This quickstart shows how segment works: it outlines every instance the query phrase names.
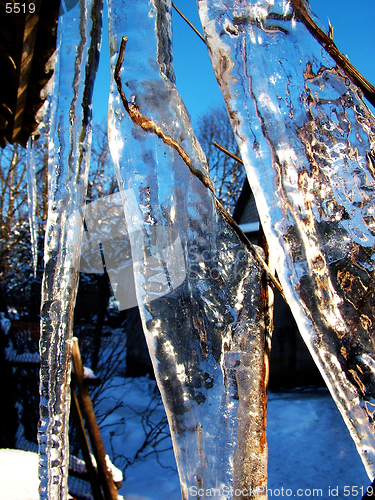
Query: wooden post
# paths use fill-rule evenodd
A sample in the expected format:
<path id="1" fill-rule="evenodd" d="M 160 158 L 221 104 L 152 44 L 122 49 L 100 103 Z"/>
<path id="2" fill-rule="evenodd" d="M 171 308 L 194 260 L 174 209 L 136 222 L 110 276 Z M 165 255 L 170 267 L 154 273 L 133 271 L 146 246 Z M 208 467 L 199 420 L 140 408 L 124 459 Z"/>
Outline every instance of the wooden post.
<path id="1" fill-rule="evenodd" d="M 79 392 L 80 405 L 84 416 L 92 447 L 93 453 L 97 463 L 97 468 L 101 484 L 103 489 L 105 500 L 117 500 L 118 496 L 117 489 L 115 485 L 111 471 L 107 468 L 106 454 L 94 412 L 92 402 L 87 387 L 84 382 L 83 367 L 77 338 L 73 338 L 72 356 L 75 378 Z"/>
<path id="2" fill-rule="evenodd" d="M 98 476 L 92 462 L 89 444 L 83 421 L 82 414 L 79 405 L 77 395 L 74 388 L 71 386 L 71 398 L 72 402 L 71 407 L 71 413 L 76 425 L 78 439 L 79 439 L 83 456 L 85 462 L 87 474 L 88 474 L 94 500 L 104 500 L 102 493 Z"/>

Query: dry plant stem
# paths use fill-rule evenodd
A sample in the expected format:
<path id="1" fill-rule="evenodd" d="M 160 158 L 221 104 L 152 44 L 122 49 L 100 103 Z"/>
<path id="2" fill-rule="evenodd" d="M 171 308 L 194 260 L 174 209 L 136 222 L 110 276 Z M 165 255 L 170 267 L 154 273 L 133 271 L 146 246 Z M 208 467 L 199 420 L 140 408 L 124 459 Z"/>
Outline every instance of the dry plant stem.
<path id="1" fill-rule="evenodd" d="M 189 157 L 179 143 L 170 136 L 164 133 L 161 128 L 150 119 L 144 115 L 142 115 L 137 106 L 133 104 L 129 104 L 122 89 L 120 74 L 122 64 L 124 60 L 124 54 L 126 45 L 128 38 L 123 36 L 122 39 L 118 59 L 116 64 L 114 78 L 118 88 L 122 102 L 126 110 L 134 124 L 140 126 L 145 131 L 154 133 L 167 145 L 175 149 L 194 175 L 199 178 L 202 183 L 214 194 L 214 189 L 210 179 L 209 179 L 200 171 L 193 166 Z"/>
<path id="2" fill-rule="evenodd" d="M 241 239 L 248 247 L 248 242 L 252 246 L 251 250 L 266 271 L 270 278 L 272 282 L 281 295 L 284 300 L 286 301 L 282 288 L 278 280 L 274 276 L 273 272 L 269 268 L 267 264 L 257 252 L 245 235 L 246 241 L 241 238 Z M 215 140 L 213 143 L 214 146 L 236 161 L 243 165 L 245 164 L 242 159 L 225 148 L 219 144 Z M 237 224 L 227 211 L 223 208 L 221 209 L 226 212 L 224 216 L 233 228 L 233 222 L 237 226 L 240 231 L 242 231 Z M 219 202 L 215 196 L 215 201 Z"/>
<path id="3" fill-rule="evenodd" d="M 213 186 L 211 180 L 199 170 L 193 166 L 190 158 L 178 142 L 168 135 L 163 132 L 161 128 L 157 125 L 149 118 L 141 114 L 138 107 L 128 102 L 122 88 L 122 84 L 120 74 L 124 58 L 125 49 L 128 38 L 122 37 L 119 54 L 114 73 L 114 77 L 123 105 L 129 116 L 135 125 L 139 126 L 145 131 L 154 133 L 166 144 L 176 150 L 185 163 L 188 167 L 192 174 L 200 180 L 204 186 L 210 190 L 213 196 L 216 207 L 236 233 L 240 239 L 262 266 L 267 273 L 271 281 L 282 297 L 286 301 L 281 285 L 277 279 L 273 274 L 264 260 L 258 253 L 254 246 L 248 239 L 228 212 L 224 208 L 215 195 Z"/>
<path id="4" fill-rule="evenodd" d="M 338 49 L 336 45 L 333 41 L 333 27 L 329 21 L 329 34 L 324 33 L 315 23 L 309 14 L 304 4 L 304 0 L 292 0 L 292 2 L 297 19 L 303 23 L 314 37 L 327 51 L 336 62 L 345 72 L 352 82 L 360 88 L 365 96 L 375 108 L 375 87 L 363 77 L 363 76 L 349 61 Z M 172 2 L 172 6 L 202 40 L 206 44 L 204 37 L 201 34 L 193 25 Z"/>
<path id="5" fill-rule="evenodd" d="M 188 19 L 184 15 L 176 6 L 172 1 L 172 5 L 173 7 L 177 12 L 184 20 L 194 31 L 200 38 L 206 45 L 206 43 L 205 39 L 202 35 Z"/>
<path id="6" fill-rule="evenodd" d="M 228 150 L 219 144 L 215 141 L 214 140 L 213 144 L 216 148 L 223 152 L 230 157 L 239 163 L 243 165 L 245 165 L 244 164 L 243 160 L 239 157 L 232 153 Z"/>
<path id="7" fill-rule="evenodd" d="M 325 33 L 318 27 L 309 14 L 306 8 L 303 0 L 292 0 L 292 3 L 297 19 L 302 22 L 313 36 L 327 51 L 335 61 L 345 72 L 355 85 L 359 87 L 365 96 L 374 107 L 375 105 L 375 87 L 366 80 L 359 72 L 338 49 L 330 36 Z"/>

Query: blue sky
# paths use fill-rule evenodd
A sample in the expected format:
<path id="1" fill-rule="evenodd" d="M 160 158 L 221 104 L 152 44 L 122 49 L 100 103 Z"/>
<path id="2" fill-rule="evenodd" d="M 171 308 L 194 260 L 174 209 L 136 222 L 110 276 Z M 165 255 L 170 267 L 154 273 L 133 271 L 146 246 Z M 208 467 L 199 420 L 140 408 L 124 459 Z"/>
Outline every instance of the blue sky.
<path id="1" fill-rule="evenodd" d="M 374 58 L 375 36 L 374 24 L 375 20 L 375 0 L 361 0 L 357 2 L 350 0 L 310 0 L 311 8 L 320 19 L 324 26 L 328 26 L 328 18 L 334 28 L 334 40 L 339 49 L 350 58 L 351 63 L 375 86 L 375 71 Z M 174 62 L 177 87 L 188 109 L 194 126 L 199 116 L 211 108 L 220 104 L 223 100 L 213 72 L 205 45 L 187 24 L 186 24 L 174 10 L 173 15 L 173 26 Z M 103 32 L 103 41 L 101 53 L 101 58 L 94 96 L 94 122 L 106 121 L 107 109 L 107 97 L 109 90 L 109 63 L 107 34 Z M 175 4 L 202 33 L 202 30 L 197 9 L 196 0 L 174 0 Z M 104 19 L 105 28 L 108 22 Z"/>

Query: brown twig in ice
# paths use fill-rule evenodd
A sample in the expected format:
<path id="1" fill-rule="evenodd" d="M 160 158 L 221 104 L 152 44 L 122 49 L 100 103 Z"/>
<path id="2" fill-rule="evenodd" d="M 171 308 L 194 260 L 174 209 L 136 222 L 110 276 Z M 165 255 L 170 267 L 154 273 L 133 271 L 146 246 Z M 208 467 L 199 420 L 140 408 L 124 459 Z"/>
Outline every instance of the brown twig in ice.
<path id="1" fill-rule="evenodd" d="M 125 49 L 128 39 L 127 37 L 122 37 L 118 58 L 115 68 L 114 77 L 122 103 L 129 116 L 134 124 L 142 128 L 142 130 L 156 134 L 165 144 L 175 149 L 188 167 L 191 173 L 201 181 L 204 186 L 210 190 L 213 196 L 216 207 L 246 247 L 254 256 L 262 266 L 267 273 L 272 283 L 286 301 L 281 285 L 277 279 L 273 274 L 264 260 L 259 254 L 254 246 L 242 231 L 238 225 L 216 197 L 212 183 L 210 179 L 198 169 L 193 166 L 190 157 L 184 150 L 181 145 L 170 136 L 164 133 L 162 129 L 156 123 L 146 116 L 141 113 L 136 105 L 129 103 L 123 91 L 120 73 L 124 59 Z"/>
<path id="2" fill-rule="evenodd" d="M 175 149 L 194 175 L 199 178 L 202 183 L 214 194 L 214 189 L 211 180 L 207 177 L 199 170 L 194 167 L 188 154 L 184 150 L 181 145 L 170 136 L 164 133 L 162 129 L 149 118 L 142 114 L 137 106 L 133 104 L 129 104 L 123 91 L 120 76 L 121 69 L 124 58 L 125 49 L 128 38 L 123 36 L 122 39 L 118 59 L 116 64 L 114 78 L 118 88 L 122 102 L 131 119 L 135 125 L 137 125 L 147 132 L 153 132 L 167 145 Z"/>

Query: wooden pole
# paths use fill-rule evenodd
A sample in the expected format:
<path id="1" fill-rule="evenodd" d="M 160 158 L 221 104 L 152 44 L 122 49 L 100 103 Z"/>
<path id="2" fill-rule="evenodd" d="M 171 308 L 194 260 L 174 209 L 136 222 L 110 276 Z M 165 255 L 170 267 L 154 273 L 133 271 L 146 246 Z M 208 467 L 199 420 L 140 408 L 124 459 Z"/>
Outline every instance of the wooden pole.
<path id="1" fill-rule="evenodd" d="M 88 474 L 94 500 L 104 500 L 100 485 L 100 482 L 96 471 L 93 465 L 91 457 L 89 444 L 78 400 L 75 389 L 71 386 L 71 413 L 76 426 L 78 438 L 80 442 L 82 452 L 86 467 L 87 474 Z"/>
<path id="2" fill-rule="evenodd" d="M 105 449 L 101 437 L 99 427 L 97 423 L 91 399 L 87 387 L 84 382 L 83 367 L 77 338 L 73 338 L 72 355 L 75 377 L 79 393 L 80 406 L 85 420 L 91 443 L 94 456 L 96 460 L 98 473 L 104 494 L 105 500 L 117 500 L 118 496 L 117 489 L 115 485 L 111 471 L 107 468 L 106 456 Z"/>

